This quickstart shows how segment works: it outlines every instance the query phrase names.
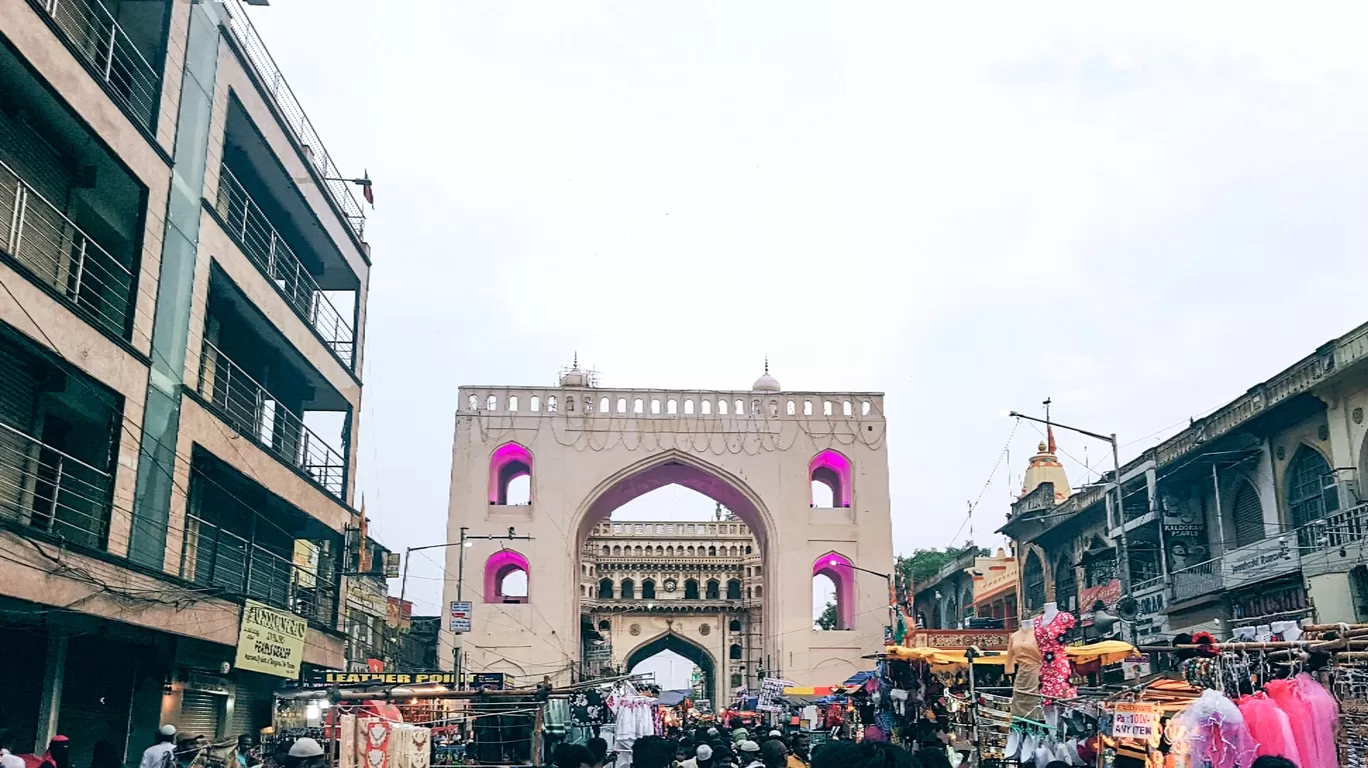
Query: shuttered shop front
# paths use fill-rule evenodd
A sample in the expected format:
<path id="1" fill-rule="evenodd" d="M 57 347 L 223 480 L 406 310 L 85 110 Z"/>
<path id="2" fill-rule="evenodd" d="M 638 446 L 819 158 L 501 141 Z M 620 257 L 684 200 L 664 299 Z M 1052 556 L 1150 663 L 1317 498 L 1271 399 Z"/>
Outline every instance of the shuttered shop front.
<path id="1" fill-rule="evenodd" d="M 175 723 L 179 735 L 189 736 L 202 735 L 211 739 L 219 738 L 223 713 L 227 697 L 221 694 L 186 689 L 182 694 L 180 720 Z"/>
<path id="2" fill-rule="evenodd" d="M 235 673 L 237 678 L 235 682 L 233 710 L 229 720 L 226 736 L 258 735 L 261 729 L 271 724 L 274 704 L 274 691 L 282 679 L 241 670 Z"/>

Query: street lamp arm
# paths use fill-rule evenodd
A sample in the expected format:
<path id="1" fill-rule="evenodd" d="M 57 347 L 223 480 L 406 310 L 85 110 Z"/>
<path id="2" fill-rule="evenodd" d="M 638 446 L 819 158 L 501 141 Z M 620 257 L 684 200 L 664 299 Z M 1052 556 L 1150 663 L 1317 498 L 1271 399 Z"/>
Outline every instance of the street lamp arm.
<path id="1" fill-rule="evenodd" d="M 1115 435 L 1105 435 L 1047 420 L 1013 411 L 1010 411 L 1008 415 L 1015 418 L 1024 419 L 1040 423 L 1085 435 L 1115 445 L 1116 439 Z"/>

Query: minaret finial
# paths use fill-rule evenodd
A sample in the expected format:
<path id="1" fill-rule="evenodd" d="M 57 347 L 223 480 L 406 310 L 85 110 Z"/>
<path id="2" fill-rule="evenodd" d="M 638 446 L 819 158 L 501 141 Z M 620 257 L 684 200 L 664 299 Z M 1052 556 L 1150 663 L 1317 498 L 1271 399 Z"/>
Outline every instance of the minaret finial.
<path id="1" fill-rule="evenodd" d="M 764 373 L 769 375 L 769 369 L 768 356 L 766 352 L 764 359 Z"/>
<path id="2" fill-rule="evenodd" d="M 573 355 L 573 360 L 572 367 L 577 368 L 578 366 L 578 355 L 576 349 Z"/>

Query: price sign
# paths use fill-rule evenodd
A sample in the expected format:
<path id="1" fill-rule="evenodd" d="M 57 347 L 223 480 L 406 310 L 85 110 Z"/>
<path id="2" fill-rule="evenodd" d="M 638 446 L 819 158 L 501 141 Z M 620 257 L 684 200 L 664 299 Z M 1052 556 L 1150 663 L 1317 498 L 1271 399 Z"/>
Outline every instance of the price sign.
<path id="1" fill-rule="evenodd" d="M 1119 703 L 1114 706 L 1112 734 L 1117 739 L 1129 739 L 1157 743 L 1159 734 L 1158 724 L 1159 718 L 1157 707 L 1151 703 Z"/>

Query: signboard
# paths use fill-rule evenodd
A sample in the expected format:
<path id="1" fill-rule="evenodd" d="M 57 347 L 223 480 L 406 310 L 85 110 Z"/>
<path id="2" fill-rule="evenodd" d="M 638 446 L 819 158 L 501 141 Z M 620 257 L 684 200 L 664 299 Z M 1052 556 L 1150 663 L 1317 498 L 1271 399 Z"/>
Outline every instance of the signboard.
<path id="1" fill-rule="evenodd" d="M 1116 603 L 1121 599 L 1121 587 L 1119 579 L 1113 579 L 1100 585 L 1082 588 L 1079 593 L 1080 624 L 1084 626 L 1091 626 L 1094 608 L 1100 600 L 1108 611 L 1114 610 Z"/>
<path id="2" fill-rule="evenodd" d="M 1257 543 L 1236 549 L 1223 556 L 1220 562 L 1223 582 L 1226 589 L 1231 589 L 1295 571 L 1300 567 L 1296 537 L 1267 538 Z"/>
<path id="3" fill-rule="evenodd" d="M 1132 680 L 1137 678 L 1147 676 L 1151 674 L 1151 666 L 1149 654 L 1139 654 L 1126 657 L 1122 662 L 1123 675 L 1125 680 Z"/>
<path id="4" fill-rule="evenodd" d="M 1119 703 L 1114 706 L 1112 734 L 1114 738 L 1121 738 L 1157 743 L 1159 735 L 1158 723 L 1159 717 L 1156 705 L 1152 703 Z"/>
<path id="5" fill-rule="evenodd" d="M 473 688 L 492 688 L 496 690 L 502 690 L 505 686 L 506 677 L 505 673 L 497 672 L 472 673 L 468 677 L 469 684 Z"/>
<path id="6" fill-rule="evenodd" d="M 301 538 L 294 541 L 292 562 L 297 572 L 297 582 L 299 587 L 310 589 L 315 588 L 320 561 L 318 544 Z"/>
<path id="7" fill-rule="evenodd" d="M 907 645 L 911 647 L 921 647 L 955 649 L 963 649 L 974 645 L 983 650 L 1006 650 L 1010 630 L 918 630 L 908 638 Z"/>
<path id="8" fill-rule="evenodd" d="M 401 555 L 396 552 L 392 553 L 386 553 L 384 557 L 384 574 L 386 578 L 400 578 Z"/>
<path id="9" fill-rule="evenodd" d="M 248 599 L 243 608 L 234 666 L 237 668 L 290 679 L 299 678 L 308 628 L 307 620 L 295 614 L 273 608 Z"/>
<path id="10" fill-rule="evenodd" d="M 451 601 L 450 606 L 449 629 L 456 634 L 472 632 L 472 622 L 473 604 L 469 601 Z"/>
<path id="11" fill-rule="evenodd" d="M 314 669 L 309 672 L 306 681 L 309 685 L 331 686 L 354 685 L 456 685 L 456 673 L 437 670 L 424 670 L 393 672 L 320 670 Z"/>
<path id="12" fill-rule="evenodd" d="M 348 608 L 370 616 L 379 617 L 387 617 L 388 607 L 388 601 L 384 585 L 373 578 L 362 576 L 348 578 L 346 597 L 346 604 Z"/>
<path id="13" fill-rule="evenodd" d="M 395 597 L 387 597 L 386 622 L 388 626 L 406 631 L 411 627 L 412 603 L 408 601 L 401 601 Z"/>
<path id="14" fill-rule="evenodd" d="M 1172 508 L 1165 509 L 1162 520 L 1164 536 L 1170 570 L 1180 570 L 1211 559 L 1208 548 L 1205 520 L 1200 507 L 1195 509 L 1185 503 L 1174 502 Z"/>

